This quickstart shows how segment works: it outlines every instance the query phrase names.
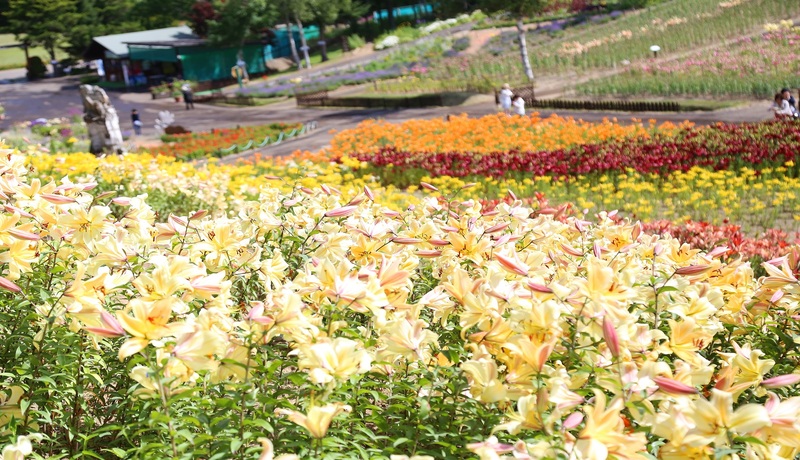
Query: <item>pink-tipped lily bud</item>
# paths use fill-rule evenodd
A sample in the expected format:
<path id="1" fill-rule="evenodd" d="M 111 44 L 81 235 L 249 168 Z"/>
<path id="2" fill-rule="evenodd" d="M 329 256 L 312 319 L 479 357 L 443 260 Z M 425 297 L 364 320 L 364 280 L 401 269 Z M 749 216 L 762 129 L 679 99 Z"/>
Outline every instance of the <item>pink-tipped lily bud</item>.
<path id="1" fill-rule="evenodd" d="M 656 377 L 652 378 L 660 390 L 666 393 L 676 395 L 693 395 L 700 393 L 695 388 L 670 378 L 664 377 Z"/>
<path id="2" fill-rule="evenodd" d="M 391 241 L 397 244 L 408 245 L 418 244 L 423 242 L 424 240 L 417 238 L 400 237 L 396 237 L 391 239 Z"/>
<path id="3" fill-rule="evenodd" d="M 554 292 L 553 291 L 552 289 L 544 285 L 528 281 L 527 286 L 533 291 L 546 294 L 550 294 Z"/>
<path id="4" fill-rule="evenodd" d="M 725 254 L 730 250 L 727 246 L 720 246 L 715 248 L 706 255 L 711 259 L 719 257 Z"/>
<path id="5" fill-rule="evenodd" d="M 473 182 L 465 184 L 461 187 L 462 191 L 463 189 L 467 189 L 473 187 L 477 185 L 477 183 Z"/>
<path id="6" fill-rule="evenodd" d="M 322 184 L 320 187 L 326 195 L 331 195 L 331 190 L 326 184 Z"/>
<path id="7" fill-rule="evenodd" d="M 653 252 L 654 256 L 658 256 L 662 254 L 663 252 L 663 247 L 660 243 L 656 243 L 653 248 Z"/>
<path id="8" fill-rule="evenodd" d="M 510 224 L 511 223 L 505 222 L 501 223 L 500 223 L 488 228 L 484 231 L 485 234 L 489 234 L 498 232 L 506 229 Z"/>
<path id="9" fill-rule="evenodd" d="M 420 186 L 425 189 L 432 191 L 438 191 L 438 188 L 426 182 L 420 182 Z"/>
<path id="10" fill-rule="evenodd" d="M 62 204 L 68 204 L 76 202 L 75 198 L 54 194 L 41 194 L 41 198 L 53 204 L 61 205 Z"/>
<path id="11" fill-rule="evenodd" d="M 633 241 L 637 241 L 642 232 L 642 227 L 641 222 L 637 221 L 634 225 L 633 228 L 631 232 L 631 236 Z"/>
<path id="12" fill-rule="evenodd" d="M 593 252 L 596 258 L 601 258 L 603 253 L 603 249 L 600 245 L 599 241 L 595 241 L 593 244 Z"/>
<path id="13" fill-rule="evenodd" d="M 446 246 L 451 244 L 449 241 L 438 238 L 432 238 L 428 240 L 428 243 L 434 246 Z"/>
<path id="14" fill-rule="evenodd" d="M 613 357 L 618 358 L 620 354 L 620 348 L 619 339 L 616 330 L 613 325 L 608 315 L 604 315 L 602 326 L 604 340 Z"/>
<path id="15" fill-rule="evenodd" d="M 386 210 L 382 212 L 384 216 L 391 218 L 395 218 L 400 216 L 401 215 L 399 212 L 391 210 Z"/>
<path id="16" fill-rule="evenodd" d="M 168 218 L 168 220 L 172 225 L 173 227 L 177 226 L 181 226 L 185 227 L 188 226 L 188 222 L 185 218 L 177 216 L 170 214 Z"/>
<path id="17" fill-rule="evenodd" d="M 264 178 L 270 180 L 282 180 L 279 176 L 271 175 L 265 175 Z"/>
<path id="18" fill-rule="evenodd" d="M 85 327 L 86 330 L 102 337 L 111 338 L 120 337 L 125 335 L 125 331 L 122 327 L 117 318 L 106 311 L 101 311 L 101 317 L 102 327 Z"/>
<path id="19" fill-rule="evenodd" d="M 357 206 L 365 201 L 366 199 L 365 197 L 359 194 L 359 195 L 355 197 L 349 202 L 348 202 L 346 206 Z"/>
<path id="20" fill-rule="evenodd" d="M 131 203 L 131 198 L 127 197 L 116 197 L 111 200 L 112 203 L 117 205 L 120 206 L 129 206 Z"/>
<path id="21" fill-rule="evenodd" d="M 365 195 L 369 198 L 370 201 L 374 201 L 374 195 L 370 188 L 369 187 L 365 185 L 363 190 L 364 190 Z"/>
<path id="22" fill-rule="evenodd" d="M 576 219 L 574 223 L 575 226 L 578 231 L 582 233 L 583 232 L 587 230 L 591 224 L 591 222 L 579 219 Z"/>
<path id="23" fill-rule="evenodd" d="M 114 191 L 106 191 L 96 196 L 95 199 L 97 201 L 112 195 L 116 194 L 116 192 Z"/>
<path id="24" fill-rule="evenodd" d="M 512 200 L 517 201 L 518 199 L 516 195 L 515 195 L 513 191 L 509 190 L 508 191 L 508 195 Z"/>
<path id="25" fill-rule="evenodd" d="M 438 257 L 442 255 L 442 251 L 438 250 L 421 250 L 416 252 L 416 256 L 423 258 L 434 258 Z"/>
<path id="26" fill-rule="evenodd" d="M 778 289 L 772 296 L 769 301 L 774 304 L 775 303 L 776 303 L 784 296 L 784 292 L 782 290 Z"/>
<path id="27" fill-rule="evenodd" d="M 0 276 L 0 288 L 2 288 L 15 293 L 21 292 L 21 288 L 13 282 L 4 277 Z"/>
<path id="28" fill-rule="evenodd" d="M 800 382 L 800 374 L 785 374 L 767 379 L 761 382 L 761 385 L 767 388 L 771 389 L 775 389 L 783 387 L 795 385 Z"/>
<path id="29" fill-rule="evenodd" d="M 208 214 L 208 210 L 198 210 L 191 215 L 189 216 L 189 220 L 199 219 L 203 217 Z"/>
<path id="30" fill-rule="evenodd" d="M 574 248 L 569 245 L 561 243 L 561 247 L 564 251 L 566 253 L 573 256 L 579 257 L 583 256 L 583 252 L 580 251 Z"/>
<path id="31" fill-rule="evenodd" d="M 562 425 L 565 429 L 573 429 L 580 425 L 583 420 L 584 416 L 581 412 L 574 412 L 568 416 L 564 421 Z"/>
<path id="32" fill-rule="evenodd" d="M 335 218 L 338 217 L 346 217 L 351 215 L 355 213 L 357 206 L 345 206 L 338 208 L 334 209 L 325 213 L 325 217 Z"/>
<path id="33" fill-rule="evenodd" d="M 29 232 L 17 229 L 18 228 L 13 228 L 9 230 L 8 229 L 8 233 L 18 239 L 33 241 L 39 240 L 40 236 L 36 234 Z"/>
<path id="34" fill-rule="evenodd" d="M 530 269 L 527 265 L 518 260 L 518 258 L 514 257 L 510 257 L 500 254 L 495 254 L 494 257 L 500 264 L 504 268 L 510 272 L 516 274 L 523 276 L 527 276 Z"/>
<path id="35" fill-rule="evenodd" d="M 675 273 L 679 275 L 687 276 L 691 276 L 698 275 L 704 273 L 708 271 L 712 268 L 710 265 L 691 265 L 689 266 L 681 267 L 677 269 Z"/>

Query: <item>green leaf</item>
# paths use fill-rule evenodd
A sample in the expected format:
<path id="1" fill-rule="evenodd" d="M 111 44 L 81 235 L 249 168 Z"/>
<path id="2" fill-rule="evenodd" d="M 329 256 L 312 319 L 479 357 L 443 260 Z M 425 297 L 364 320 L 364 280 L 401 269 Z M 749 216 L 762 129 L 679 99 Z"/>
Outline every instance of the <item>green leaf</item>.
<path id="1" fill-rule="evenodd" d="M 120 448 L 114 448 L 110 449 L 106 449 L 105 452 L 110 452 L 117 456 L 119 458 L 126 458 L 127 454 L 128 453 L 124 450 Z"/>
<path id="2" fill-rule="evenodd" d="M 733 441 L 736 443 L 738 442 L 742 443 L 751 444 L 755 444 L 763 446 L 767 445 L 761 440 L 755 437 L 751 436 L 737 436 L 739 437 L 735 437 Z"/>

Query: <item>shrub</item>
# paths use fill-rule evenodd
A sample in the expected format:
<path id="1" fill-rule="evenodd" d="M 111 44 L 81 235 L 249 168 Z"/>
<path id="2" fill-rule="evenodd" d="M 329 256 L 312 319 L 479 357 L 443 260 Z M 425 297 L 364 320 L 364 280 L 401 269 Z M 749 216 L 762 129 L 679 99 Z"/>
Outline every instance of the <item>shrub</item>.
<path id="1" fill-rule="evenodd" d="M 180 134 L 186 134 L 191 133 L 191 131 L 179 125 L 171 125 L 165 128 L 165 134 L 169 135 Z"/>
<path id="2" fill-rule="evenodd" d="M 101 77 L 98 75 L 88 75 L 80 78 L 79 80 L 81 84 L 89 84 L 93 85 L 98 83 L 101 81 Z"/>
<path id="3" fill-rule="evenodd" d="M 362 47 L 366 44 L 365 39 L 358 35 L 351 35 L 347 37 L 347 41 L 348 47 L 352 50 L 354 50 Z"/>
<path id="4" fill-rule="evenodd" d="M 27 67 L 27 79 L 32 80 L 43 78 L 47 72 L 47 67 L 39 56 L 34 56 L 29 59 Z"/>
<path id="5" fill-rule="evenodd" d="M 464 51 L 469 48 L 470 44 L 470 39 L 468 36 L 464 36 L 455 40 L 453 43 L 452 48 L 454 51 L 459 52 Z"/>

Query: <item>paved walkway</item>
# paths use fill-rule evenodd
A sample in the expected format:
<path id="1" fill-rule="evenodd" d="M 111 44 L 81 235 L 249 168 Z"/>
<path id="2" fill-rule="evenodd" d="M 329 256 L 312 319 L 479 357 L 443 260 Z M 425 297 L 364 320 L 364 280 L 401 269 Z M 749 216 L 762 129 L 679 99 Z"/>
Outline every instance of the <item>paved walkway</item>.
<path id="1" fill-rule="evenodd" d="M 149 93 L 123 93 L 109 92 L 109 97 L 119 113 L 122 131 L 132 130 L 129 115 L 131 108 L 138 108 L 145 126 L 143 141 L 155 141 L 158 137 L 152 127 L 159 111 L 166 110 L 173 112 L 177 123 L 193 131 L 209 130 L 213 128 L 253 125 L 277 122 L 305 122 L 316 120 L 320 128 L 300 140 L 265 149 L 266 154 L 284 155 L 298 149 L 315 150 L 327 146 L 333 135 L 328 131 L 347 129 L 367 119 L 382 118 L 392 122 L 399 122 L 416 118 L 431 118 L 463 113 L 473 116 L 481 116 L 497 111 L 493 102 L 482 102 L 468 106 L 397 110 L 325 109 L 304 109 L 296 107 L 294 99 L 279 103 L 256 107 L 225 107 L 197 104 L 195 110 L 185 110 L 183 104 L 168 99 L 152 100 Z M 41 117 L 49 118 L 80 114 L 82 110 L 77 79 L 72 76 L 35 82 L 0 85 L 0 99 L 6 108 L 7 118 L 0 122 L 0 129 L 6 128 L 15 122 L 30 120 Z M 547 110 L 540 111 L 545 117 L 553 113 L 593 121 L 616 117 L 623 122 L 632 118 L 679 122 L 687 120 L 700 124 L 710 124 L 718 121 L 733 122 L 757 121 L 770 118 L 767 100 L 737 108 L 711 112 L 659 113 L 630 113 Z"/>

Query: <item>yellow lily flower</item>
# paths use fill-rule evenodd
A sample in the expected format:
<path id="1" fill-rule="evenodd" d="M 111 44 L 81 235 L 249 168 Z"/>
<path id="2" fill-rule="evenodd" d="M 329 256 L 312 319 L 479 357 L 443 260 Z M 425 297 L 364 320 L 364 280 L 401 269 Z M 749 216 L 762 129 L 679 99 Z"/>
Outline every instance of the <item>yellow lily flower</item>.
<path id="1" fill-rule="evenodd" d="M 290 421 L 308 430 L 313 437 L 319 439 L 324 438 L 334 417 L 343 412 L 351 412 L 351 406 L 340 403 L 335 403 L 322 406 L 311 406 L 306 413 L 284 409 L 275 409 L 275 415 L 284 415 L 288 417 Z"/>

